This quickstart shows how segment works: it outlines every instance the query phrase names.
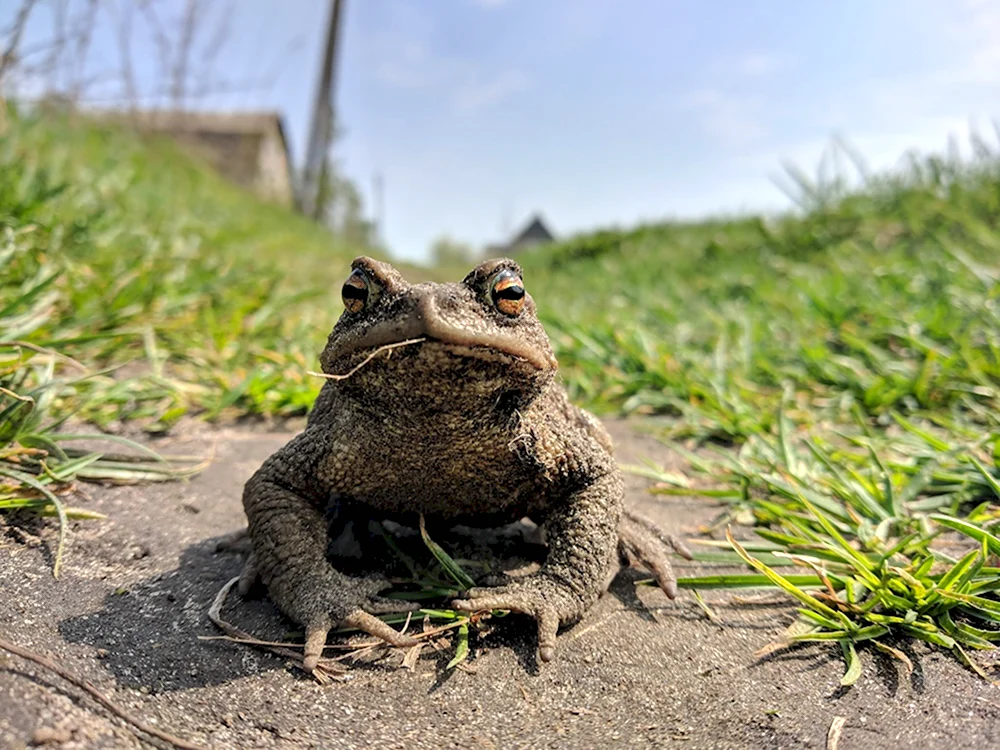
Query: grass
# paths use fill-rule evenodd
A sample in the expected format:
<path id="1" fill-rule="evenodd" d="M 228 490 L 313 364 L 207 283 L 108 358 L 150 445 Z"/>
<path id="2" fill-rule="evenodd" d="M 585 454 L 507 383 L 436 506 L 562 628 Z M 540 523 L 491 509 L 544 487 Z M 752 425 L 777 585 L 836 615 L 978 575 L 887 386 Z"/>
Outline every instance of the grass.
<path id="1" fill-rule="evenodd" d="M 783 414 L 778 414 L 778 436 L 755 435 L 736 454 L 724 453 L 715 461 L 694 460 L 700 470 L 711 471 L 725 489 L 704 494 L 729 505 L 724 522 L 748 513 L 757 530 L 751 543 L 736 542 L 728 528 L 723 549 L 695 556 L 704 562 L 737 564 L 741 561 L 760 573 L 683 578 L 678 585 L 688 589 L 776 587 L 800 602 L 799 616 L 779 641 L 761 652 L 808 641 L 839 641 L 848 661 L 842 685 L 852 685 L 861 674 L 855 646 L 868 640 L 912 669 L 911 659 L 888 642 L 912 637 L 949 650 L 985 678 L 989 677 L 968 654 L 966 649 L 991 649 L 1000 638 L 1000 601 L 990 595 L 1000 589 L 1000 538 L 994 532 L 1000 524 L 1000 482 L 985 465 L 984 446 L 996 444 L 997 432 L 964 444 L 951 445 L 899 418 L 900 430 L 888 435 L 867 430 L 855 435 L 834 435 L 832 440 L 795 431 Z M 700 495 L 698 487 L 678 487 L 676 477 L 667 476 L 652 491 L 664 494 Z M 791 574 L 778 571 L 791 565 L 804 572 Z"/>
<path id="2" fill-rule="evenodd" d="M 858 408 L 876 422 L 893 410 L 941 416 L 976 414 L 986 422 L 997 397 L 998 357 L 995 256 L 1000 240 L 985 211 L 953 226 L 917 234 L 908 225 L 875 215 L 852 235 L 814 246 L 815 231 L 806 233 L 799 224 L 819 221 L 814 217 L 774 224 L 755 219 L 716 226 L 669 226 L 601 236 L 536 254 L 524 262 L 574 396 L 602 411 L 664 413 L 678 417 L 676 435 L 735 442 L 773 427 L 773 417 L 785 391 L 791 387 L 796 408 L 811 421 L 842 421 Z"/>
<path id="3" fill-rule="evenodd" d="M 337 290 L 353 252 L 321 229 L 276 206 L 264 205 L 180 156 L 165 143 L 146 144 L 122 132 L 15 118 L 0 139 L 0 209 L 5 233 L 4 270 L 0 284 L 5 300 L 16 294 L 2 338 L 22 338 L 73 356 L 95 370 L 118 369 L 88 380 L 75 396 L 82 416 L 102 426 L 122 420 L 143 420 L 149 429 L 166 429 L 187 413 L 294 414 L 305 412 L 320 385 L 305 374 L 338 312 Z"/>
<path id="4" fill-rule="evenodd" d="M 893 173 L 872 176 L 850 152 L 860 185 L 788 171 L 798 211 L 779 218 L 747 217 L 599 232 L 519 255 L 574 400 L 599 412 L 661 415 L 665 440 L 685 454 L 692 471 L 684 476 L 647 466 L 660 494 L 698 494 L 723 505 L 723 515 L 699 546 L 701 562 L 742 571 L 682 579 L 689 590 L 769 586 L 783 591 L 799 603 L 799 620 L 777 644 L 836 640 L 846 657 L 845 685 L 859 677 L 858 646 L 880 648 L 906 661 L 898 639 L 928 640 L 981 671 L 971 652 L 997 641 L 1000 397 L 1000 230 L 1000 154 L 976 140 L 972 161 L 952 156 L 911 159 Z M 64 519 L 81 512 L 65 504 L 74 478 L 158 478 L 174 472 L 149 456 L 140 464 L 68 449 L 65 422 L 69 416 L 107 428 L 133 421 L 154 432 L 167 430 L 181 418 L 303 414 L 322 383 L 307 374 L 340 308 L 336 292 L 356 251 L 279 207 L 263 205 L 158 142 L 143 142 L 122 132 L 12 114 L 0 136 L 0 466 L 0 509 L 31 506 Z M 439 558 L 441 572 L 413 576 L 429 596 L 450 591 L 458 574 Z M 738 540 L 724 538 L 727 525 L 753 527 Z"/>
<path id="5" fill-rule="evenodd" d="M 991 647 L 1000 637 L 996 588 L 1000 588 L 998 394 L 1000 382 L 999 267 L 1000 154 L 976 140 L 974 159 L 942 158 L 910 159 L 899 171 L 873 177 L 861 168 L 862 187 L 847 191 L 842 181 L 812 180 L 792 170 L 800 211 L 778 219 L 751 218 L 603 232 L 534 251 L 522 260 L 573 396 L 600 411 L 669 415 L 664 438 L 702 451 L 684 453 L 702 481 L 652 469 L 660 493 L 697 494 L 729 504 L 720 525 L 739 522 L 757 527 L 749 543 L 717 540 L 724 550 L 700 554 L 702 561 L 742 563 L 757 573 L 684 579 L 688 589 L 775 586 L 798 600 L 800 617 L 781 643 L 837 639 L 846 657 L 845 685 L 860 676 L 856 645 L 866 641 L 897 655 L 892 638 L 918 638 L 950 650 L 978 671 L 967 650 Z"/>
<path id="6" fill-rule="evenodd" d="M 151 431 L 164 431 L 185 415 L 298 414 L 308 409 L 321 383 L 306 374 L 337 311 L 327 303 L 354 252 L 314 225 L 276 206 L 264 205 L 177 153 L 167 142 L 143 142 L 123 131 L 22 116 L 11 110 L 0 128 L 0 511 L 31 509 L 59 516 L 60 536 L 52 571 L 59 573 L 67 519 L 89 517 L 85 511 L 64 506 L 77 479 L 112 482 L 166 479 L 186 475 L 193 467 L 170 465 L 124 438 L 103 438 L 128 445 L 129 455 L 85 452 L 66 443 L 76 436 L 65 429 L 68 418 L 108 428 L 133 420 Z"/>

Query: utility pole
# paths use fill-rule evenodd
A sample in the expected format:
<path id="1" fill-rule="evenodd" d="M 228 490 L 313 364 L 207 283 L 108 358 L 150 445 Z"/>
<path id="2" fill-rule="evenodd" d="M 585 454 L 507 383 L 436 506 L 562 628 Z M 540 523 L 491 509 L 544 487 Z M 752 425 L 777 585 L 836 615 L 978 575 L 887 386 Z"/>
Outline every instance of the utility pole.
<path id="1" fill-rule="evenodd" d="M 318 201 L 325 161 L 328 157 L 335 127 L 334 106 L 334 92 L 339 26 L 345 0 L 331 0 L 330 10 L 318 84 L 316 91 L 299 202 L 302 213 L 314 219 L 320 219 L 323 206 Z"/>

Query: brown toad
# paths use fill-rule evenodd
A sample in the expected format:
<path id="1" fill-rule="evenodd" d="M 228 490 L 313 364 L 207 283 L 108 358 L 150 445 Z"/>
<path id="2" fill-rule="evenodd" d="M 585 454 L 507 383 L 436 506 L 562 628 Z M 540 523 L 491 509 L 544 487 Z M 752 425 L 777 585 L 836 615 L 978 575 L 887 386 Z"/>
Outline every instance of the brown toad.
<path id="1" fill-rule="evenodd" d="M 571 404 L 555 376 L 557 364 L 531 297 L 524 290 L 520 266 L 509 258 L 483 261 L 459 283 L 407 283 L 391 265 L 363 257 L 356 259 L 342 292 L 345 309 L 320 356 L 324 372 L 338 377 L 326 381 L 302 432 L 266 461 L 246 485 L 243 498 L 252 550 L 239 585 L 243 594 L 260 577 L 280 610 L 306 628 L 305 669 L 314 669 L 331 627 L 348 623 L 399 646 L 414 643 L 373 615 L 417 606 L 377 596 L 389 583 L 378 573 L 356 575 L 334 566 L 330 545 L 348 546 L 359 557 L 388 520 L 414 527 L 421 513 L 430 525 L 496 527 L 527 517 L 542 526 L 548 550 L 540 570 L 499 585 L 471 589 L 452 605 L 466 611 L 502 609 L 528 614 L 537 620 L 540 658 L 552 659 L 559 626 L 580 618 L 606 587 L 614 571 L 616 549 L 624 561 L 646 564 L 669 597 L 677 593 L 666 551 L 675 542 L 644 519 L 623 512 L 623 479 L 612 455 L 609 435 L 593 416 Z"/>

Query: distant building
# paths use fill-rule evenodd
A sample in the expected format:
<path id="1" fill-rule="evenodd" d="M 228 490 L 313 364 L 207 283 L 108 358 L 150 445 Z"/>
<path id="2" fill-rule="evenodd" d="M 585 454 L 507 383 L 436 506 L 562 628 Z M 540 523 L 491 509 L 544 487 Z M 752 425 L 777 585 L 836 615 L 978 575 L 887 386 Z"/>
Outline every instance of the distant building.
<path id="1" fill-rule="evenodd" d="M 275 112 L 209 112 L 166 110 L 141 110 L 133 113 L 100 111 L 88 113 L 97 118 L 128 121 L 142 132 L 163 134 L 173 139 L 183 148 L 204 159 L 224 177 L 265 199 L 288 206 L 294 203 L 292 168 L 285 128 L 281 116 Z"/>
<path id="2" fill-rule="evenodd" d="M 490 245 L 487 249 L 487 255 L 492 257 L 503 256 L 513 256 L 518 252 L 529 247 L 554 241 L 556 237 L 545 224 L 540 215 L 536 214 L 529 221 L 511 240 L 506 243 Z"/>

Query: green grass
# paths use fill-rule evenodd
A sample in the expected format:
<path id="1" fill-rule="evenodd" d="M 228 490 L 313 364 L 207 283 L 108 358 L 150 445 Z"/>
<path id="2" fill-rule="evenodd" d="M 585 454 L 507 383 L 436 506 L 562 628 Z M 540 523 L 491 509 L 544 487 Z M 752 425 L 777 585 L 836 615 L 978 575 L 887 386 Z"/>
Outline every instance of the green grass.
<path id="1" fill-rule="evenodd" d="M 235 413 L 282 414 L 303 413 L 320 386 L 306 374 L 339 310 L 339 286 L 354 252 L 321 229 L 278 207 L 265 205 L 183 158 L 164 143 L 145 144 L 123 132 L 17 119 L 0 139 L 0 219 L 4 234 L 0 295 L 14 302 L 0 335 L 5 340 L 22 338 L 76 357 L 93 369 L 120 368 L 107 375 L 92 378 L 74 394 L 84 417 L 102 425 L 123 419 L 142 419 L 162 429 L 193 410 L 215 416 L 231 408 Z"/>
<path id="2" fill-rule="evenodd" d="M 777 435 L 753 435 L 736 454 L 721 451 L 717 459 L 693 459 L 693 466 L 724 488 L 704 495 L 728 504 L 723 523 L 739 518 L 757 527 L 754 541 L 741 545 L 728 534 L 723 549 L 694 555 L 701 562 L 732 565 L 743 562 L 760 572 L 756 575 L 713 575 L 680 579 L 679 587 L 692 589 L 776 587 L 802 603 L 798 618 L 781 638 L 764 652 L 803 642 L 838 640 L 849 660 L 842 685 L 850 685 L 860 676 L 855 645 L 869 641 L 913 669 L 909 658 L 886 642 L 891 637 L 913 637 L 953 651 L 963 662 L 986 677 L 966 649 L 991 649 L 1000 638 L 1000 601 L 990 595 L 1000 589 L 1000 503 L 1000 486 L 985 447 L 995 445 L 1000 433 L 989 433 L 963 442 L 949 443 L 899 418 L 900 427 L 888 434 L 863 428 L 854 433 L 813 436 L 797 429 L 779 412 Z M 665 474 L 652 491 L 666 495 L 702 495 L 697 483 Z M 776 570 L 792 566 L 804 571 L 790 574 Z"/>
<path id="3" fill-rule="evenodd" d="M 664 440 L 684 452 L 691 470 L 682 475 L 648 467 L 660 494 L 698 494 L 723 505 L 718 523 L 697 546 L 701 562 L 738 571 L 682 579 L 689 590 L 770 586 L 798 601 L 800 619 L 777 643 L 836 640 L 846 657 L 845 685 L 860 675 L 859 646 L 879 648 L 907 661 L 892 639 L 918 638 L 946 649 L 981 672 L 970 652 L 997 641 L 1000 498 L 1000 403 L 1000 155 L 976 141 L 974 160 L 916 158 L 894 174 L 864 178 L 860 188 L 790 172 L 799 211 L 781 218 L 736 218 L 599 232 L 519 256 L 574 400 L 597 411 L 664 416 Z M 264 205 L 158 142 L 143 142 L 123 132 L 13 115 L 0 140 L 0 510 L 28 505 L 64 517 L 77 511 L 63 503 L 74 478 L 170 477 L 174 468 L 67 450 L 63 424 L 70 415 L 105 428 L 128 420 L 162 432 L 184 417 L 304 414 L 322 383 L 306 375 L 340 309 L 338 290 L 355 249 L 279 207 Z M 728 525 L 744 526 L 741 543 L 724 537 Z"/>
<path id="4" fill-rule="evenodd" d="M 9 112 L 0 131 L 0 510 L 34 509 L 59 515 L 61 539 L 53 557 L 53 572 L 58 574 L 67 518 L 86 514 L 62 504 L 76 480 L 130 481 L 172 478 L 188 472 L 145 454 L 132 442 L 127 456 L 83 452 L 70 445 L 64 424 L 71 417 L 107 428 L 131 419 L 151 431 L 164 431 L 184 415 L 302 414 L 313 401 L 321 383 L 307 374 L 339 309 L 338 287 L 355 252 L 318 227 L 278 207 L 263 204 L 177 153 L 167 142 L 143 142 L 122 130 L 73 125 L 65 120 L 41 120 Z"/>
<path id="5" fill-rule="evenodd" d="M 950 649 L 979 672 L 967 649 L 990 648 L 1000 637 L 1000 604 L 992 593 L 1000 587 L 1000 509 L 998 396 L 1000 383 L 1000 260 L 1000 156 L 977 141 L 974 161 L 934 158 L 912 161 L 896 173 L 870 178 L 855 192 L 794 173 L 801 210 L 794 216 L 655 226 L 578 238 L 528 254 L 522 261 L 573 396 L 600 411 L 670 415 L 664 436 L 693 447 L 723 443 L 725 450 L 684 454 L 701 479 L 644 469 L 661 480 L 658 493 L 697 495 L 729 504 L 719 526 L 739 521 L 757 527 L 756 543 L 700 555 L 701 560 L 749 565 L 757 577 L 702 576 L 681 581 L 688 589 L 776 585 L 801 602 L 800 618 L 780 643 L 838 639 L 848 662 L 845 685 L 860 675 L 855 644 L 869 641 L 893 654 L 890 638 L 913 637 Z M 773 568 L 794 566 L 803 569 L 781 577 Z M 822 592 L 809 594 L 801 581 L 812 581 Z"/>
<path id="6" fill-rule="evenodd" d="M 678 434 L 736 442 L 773 426 L 773 416 L 785 390 L 792 389 L 794 404 L 807 418 L 842 421 L 856 408 L 877 421 L 896 408 L 908 413 L 975 414 L 983 421 L 996 403 L 1000 358 L 995 257 L 1000 245 L 994 217 L 1000 216 L 1000 198 L 969 207 L 966 216 L 949 200 L 929 201 L 919 210 L 939 212 L 940 224 L 914 209 L 921 220 L 912 225 L 874 196 L 865 214 L 849 200 L 843 208 L 812 213 L 804 219 L 767 222 L 756 219 L 704 225 L 652 227 L 627 233 L 608 233 L 533 253 L 524 263 L 573 395 L 602 411 L 655 412 L 678 416 Z M 855 227 L 846 236 L 823 229 L 838 222 Z"/>

